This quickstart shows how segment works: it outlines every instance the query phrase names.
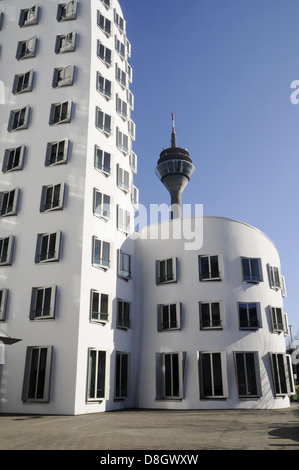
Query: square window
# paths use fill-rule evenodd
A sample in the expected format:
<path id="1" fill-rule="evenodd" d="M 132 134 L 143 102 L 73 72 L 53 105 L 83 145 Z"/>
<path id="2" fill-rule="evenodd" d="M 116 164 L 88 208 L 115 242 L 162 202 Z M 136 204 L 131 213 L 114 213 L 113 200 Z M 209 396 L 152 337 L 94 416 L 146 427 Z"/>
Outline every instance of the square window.
<path id="1" fill-rule="evenodd" d="M 58 6 L 57 17 L 57 21 L 61 22 L 62 21 L 72 20 L 76 19 L 77 15 L 77 0 L 73 0 L 68 2 L 59 4 Z"/>
<path id="2" fill-rule="evenodd" d="M 91 290 L 91 321 L 93 322 L 106 323 L 108 320 L 109 314 L 108 316 L 109 305 L 108 300 L 109 302 L 109 296 L 96 290 Z"/>
<path id="3" fill-rule="evenodd" d="M 12 265 L 12 259 L 14 243 L 14 236 L 10 236 L 8 237 L 0 238 L 0 266 L 3 266 Z"/>
<path id="4" fill-rule="evenodd" d="M 241 260 L 242 264 L 243 276 L 243 282 L 250 283 L 258 283 L 263 281 L 261 262 L 261 258 L 248 258 L 242 257 Z"/>
<path id="5" fill-rule="evenodd" d="M 88 386 L 87 393 L 87 401 L 92 402 L 102 400 L 105 396 L 105 386 L 106 364 L 106 351 L 98 350 L 90 347 L 88 354 L 88 378 L 87 382 Z"/>
<path id="6" fill-rule="evenodd" d="M 61 103 L 56 103 L 51 105 L 50 118 L 50 125 L 60 124 L 63 123 L 68 123 L 71 121 L 72 103 L 72 102 L 73 101 L 69 100 Z"/>
<path id="7" fill-rule="evenodd" d="M 30 8 L 26 8 L 21 10 L 19 20 L 19 26 L 22 27 L 39 24 L 38 23 L 38 19 L 39 7 L 36 5 Z"/>
<path id="8" fill-rule="evenodd" d="M 27 348 L 25 364 L 24 380 L 23 384 L 22 399 L 23 402 L 49 402 L 50 394 L 50 380 L 51 372 L 52 350 L 52 346 L 31 346 Z"/>
<path id="9" fill-rule="evenodd" d="M 0 289 L 0 321 L 4 321 L 6 320 L 7 308 L 8 293 L 8 289 L 4 288 L 2 289 Z"/>
<path id="10" fill-rule="evenodd" d="M 53 80 L 53 86 L 54 88 L 58 87 L 69 86 L 73 85 L 75 67 L 72 65 L 68 65 L 70 66 L 56 68 L 54 69 Z"/>
<path id="11" fill-rule="evenodd" d="M 56 290 L 56 286 L 52 286 L 48 287 L 35 287 L 32 289 L 31 302 L 30 315 L 30 319 L 33 320 L 51 319 L 55 318 L 55 310 Z"/>
<path id="12" fill-rule="evenodd" d="M 69 143 L 69 139 L 62 139 L 64 140 L 54 142 L 50 142 L 47 144 L 47 148 L 45 165 L 48 166 L 67 163 L 68 157 Z"/>
<path id="13" fill-rule="evenodd" d="M 257 303 L 238 303 L 238 307 L 239 319 L 240 329 L 256 329 L 260 328 L 260 315 L 260 305 Z"/>
<path id="14" fill-rule="evenodd" d="M 107 176 L 110 175 L 111 171 L 111 154 L 102 150 L 102 149 L 97 146 L 95 146 L 95 164 L 94 164 L 96 169 L 102 172 Z"/>
<path id="15" fill-rule="evenodd" d="M 221 280 L 218 255 L 202 255 L 200 256 L 199 257 L 199 267 L 200 281 L 215 280 Z"/>
<path id="16" fill-rule="evenodd" d="M 28 40 L 23 40 L 18 42 L 17 50 L 16 55 L 17 60 L 20 60 L 34 57 L 36 56 L 37 38 L 33 37 Z"/>
<path id="17" fill-rule="evenodd" d="M 13 171 L 22 170 L 23 168 L 25 149 L 25 145 L 21 145 L 21 146 L 14 148 L 7 149 L 6 148 L 4 157 L 2 170 L 4 173 L 7 172 Z"/>
<path id="18" fill-rule="evenodd" d="M 176 268 L 177 261 L 177 257 L 172 257 L 174 258 L 170 258 L 162 260 L 157 260 L 156 263 L 156 283 L 157 285 L 177 282 L 177 266 Z"/>
<path id="19" fill-rule="evenodd" d="M 64 201 L 65 183 L 59 183 L 59 184 L 43 186 L 42 189 L 40 212 L 44 212 L 56 210 L 62 210 L 63 208 Z"/>
<path id="20" fill-rule="evenodd" d="M 221 313 L 220 302 L 199 302 L 200 322 L 200 329 L 218 329 L 223 327 L 221 317 Z"/>
<path id="21" fill-rule="evenodd" d="M 13 86 L 13 91 L 12 89 L 13 94 L 18 94 L 26 92 L 32 91 L 33 83 L 33 78 L 34 74 L 33 70 L 31 70 L 25 73 L 15 75 Z"/>
<path id="22" fill-rule="evenodd" d="M 101 240 L 96 237 L 93 237 L 93 266 L 95 266 L 106 270 L 106 269 L 110 268 L 110 243 Z"/>
<path id="23" fill-rule="evenodd" d="M 18 209 L 19 194 L 20 192 L 19 188 L 14 189 L 9 191 L 5 191 L 0 193 L 0 215 L 3 216 L 8 216 L 17 215 Z"/>
<path id="24" fill-rule="evenodd" d="M 66 34 L 60 35 L 59 34 L 56 38 L 55 52 L 58 54 L 64 53 L 71 52 L 75 51 L 76 41 L 76 33 L 72 32 Z"/>
<path id="25" fill-rule="evenodd" d="M 58 232 L 38 234 L 37 239 L 37 243 L 35 261 L 36 263 L 57 262 L 59 261 L 60 249 L 61 231 L 56 231 Z"/>
<path id="26" fill-rule="evenodd" d="M 8 127 L 8 131 L 11 132 L 18 130 L 25 129 L 27 129 L 29 125 L 29 116 L 30 108 L 31 107 L 27 106 L 25 107 L 20 109 L 12 110 L 10 114 L 9 124 Z"/>

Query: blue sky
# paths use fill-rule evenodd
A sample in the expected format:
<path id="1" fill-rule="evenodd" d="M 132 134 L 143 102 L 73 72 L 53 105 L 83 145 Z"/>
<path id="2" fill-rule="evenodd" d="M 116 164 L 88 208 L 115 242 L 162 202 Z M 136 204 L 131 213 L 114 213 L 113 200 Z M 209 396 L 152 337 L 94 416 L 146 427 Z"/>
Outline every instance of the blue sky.
<path id="1" fill-rule="evenodd" d="M 156 176 L 154 170 L 161 150 L 170 146 L 171 112 L 175 114 L 177 144 L 188 149 L 196 170 L 183 195 L 183 204 L 203 204 L 204 215 L 223 216 L 246 222 L 258 228 L 273 240 L 281 256 L 282 272 L 286 278 L 288 296 L 284 303 L 294 337 L 299 338 L 299 320 L 297 298 L 297 275 L 299 264 L 299 210 L 299 105 L 291 103 L 291 83 L 299 78 L 299 0 L 202 0 L 120 0 L 127 23 L 127 33 L 132 46 L 133 83 L 131 89 L 135 97 L 135 108 L 132 117 L 136 124 L 136 138 L 134 150 L 138 156 L 138 174 L 134 181 L 140 189 L 140 202 L 147 207 L 151 204 L 169 203 L 168 193 Z"/>

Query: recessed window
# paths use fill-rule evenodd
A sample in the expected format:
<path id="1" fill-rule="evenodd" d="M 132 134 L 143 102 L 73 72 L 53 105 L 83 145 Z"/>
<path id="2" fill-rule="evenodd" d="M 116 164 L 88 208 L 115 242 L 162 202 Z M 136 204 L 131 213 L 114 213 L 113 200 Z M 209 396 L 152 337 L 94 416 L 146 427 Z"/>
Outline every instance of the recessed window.
<path id="1" fill-rule="evenodd" d="M 260 307 L 258 303 L 238 303 L 239 322 L 240 328 L 241 329 L 255 329 L 260 328 Z"/>
<path id="2" fill-rule="evenodd" d="M 177 282 L 177 271 L 176 267 L 177 261 L 176 257 L 165 259 L 156 261 L 156 282 L 158 285 L 161 284 L 166 284 L 170 283 Z"/>
<path id="3" fill-rule="evenodd" d="M 124 43 L 120 41 L 116 35 L 115 36 L 115 48 L 117 52 L 123 60 L 124 59 L 126 58 L 126 48 Z"/>
<path id="4" fill-rule="evenodd" d="M 108 294 L 105 294 L 100 292 L 96 290 L 91 290 L 91 321 L 93 322 L 106 323 L 108 320 L 108 298 L 109 300 Z"/>
<path id="5" fill-rule="evenodd" d="M 279 333 L 284 332 L 285 328 L 284 313 L 282 308 L 281 307 L 277 307 L 269 306 L 271 318 L 272 328 L 272 332 Z"/>
<path id="6" fill-rule="evenodd" d="M 25 368 L 22 398 L 22 402 L 49 402 L 51 368 L 52 354 L 52 346 L 31 346 L 27 348 L 25 364 Z"/>
<path id="7" fill-rule="evenodd" d="M 36 4 L 34 7 L 22 9 L 20 13 L 19 24 L 20 27 L 22 27 L 39 24 L 38 23 L 38 18 L 39 8 Z"/>
<path id="8" fill-rule="evenodd" d="M 219 280 L 221 280 L 218 255 L 202 255 L 200 256 L 199 257 L 199 267 L 200 281 Z"/>
<path id="9" fill-rule="evenodd" d="M 63 34 L 64 35 L 59 35 L 56 37 L 56 41 L 55 52 L 58 54 L 75 51 L 76 41 L 76 33 L 72 32 L 71 33 Z"/>
<path id="10" fill-rule="evenodd" d="M 158 331 L 180 330 L 181 326 L 181 302 L 173 302 L 175 303 L 164 304 L 158 305 L 158 318 L 157 327 Z"/>
<path id="11" fill-rule="evenodd" d="M 10 114 L 9 124 L 8 127 L 8 131 L 11 132 L 18 130 L 25 129 L 27 129 L 29 125 L 29 116 L 30 108 L 31 107 L 27 106 L 25 107 L 20 109 L 12 110 Z"/>
<path id="12" fill-rule="evenodd" d="M 121 33 L 124 33 L 125 29 L 125 20 L 117 13 L 115 9 L 114 10 L 114 21 L 116 25 L 119 29 Z"/>
<path id="13" fill-rule="evenodd" d="M 127 86 L 127 75 L 125 71 L 123 71 L 116 63 L 115 71 L 116 69 L 116 79 L 118 82 L 122 87 L 122 88 L 126 88 Z"/>
<path id="14" fill-rule="evenodd" d="M 111 21 L 103 15 L 98 10 L 97 23 L 100 28 L 107 36 L 108 38 L 111 34 Z"/>
<path id="15" fill-rule="evenodd" d="M 12 264 L 12 260 L 14 241 L 14 236 L 7 236 L 9 237 L 0 238 L 0 265 L 3 266 L 11 265 Z"/>
<path id="16" fill-rule="evenodd" d="M 37 39 L 36 37 L 33 37 L 28 40 L 23 40 L 18 42 L 16 57 L 18 61 L 19 60 L 35 57 L 36 53 Z"/>
<path id="17" fill-rule="evenodd" d="M 130 232 L 130 222 L 131 218 L 130 216 L 130 212 L 122 208 L 118 205 L 117 206 L 117 229 L 127 234 Z"/>
<path id="18" fill-rule="evenodd" d="M 71 120 L 72 102 L 73 101 L 69 100 L 61 103 L 56 103 L 51 105 L 50 116 L 50 125 L 60 124 L 63 123 L 69 123 Z"/>
<path id="19" fill-rule="evenodd" d="M 126 280 L 132 279 L 131 278 L 131 255 L 122 251 L 123 250 L 118 250 L 118 276 Z"/>
<path id="20" fill-rule="evenodd" d="M 46 233 L 38 234 L 37 239 L 37 243 L 35 261 L 36 263 L 59 262 L 60 249 L 61 231 L 51 233 Z"/>
<path id="21" fill-rule="evenodd" d="M 117 304 L 117 327 L 125 329 L 130 328 L 131 324 L 130 313 L 131 306 L 130 302 L 125 301 L 120 299 L 118 299 Z"/>
<path id="22" fill-rule="evenodd" d="M 261 396 L 260 378 L 259 374 L 258 363 L 258 357 L 257 352 L 235 352 L 235 363 L 237 379 L 238 392 L 239 398 L 252 398 Z"/>
<path id="23" fill-rule="evenodd" d="M 248 258 L 242 257 L 241 260 L 242 264 L 243 276 L 243 282 L 250 283 L 258 283 L 263 281 L 261 262 L 261 258 Z"/>
<path id="24" fill-rule="evenodd" d="M 129 354 L 127 353 L 117 351 L 116 354 L 115 377 L 115 399 L 123 399 L 127 397 L 129 392 Z"/>
<path id="25" fill-rule="evenodd" d="M 2 170 L 4 173 L 7 172 L 21 170 L 23 169 L 24 156 L 25 152 L 25 145 L 21 145 L 21 146 L 14 148 L 7 149 L 6 148 L 4 157 Z"/>
<path id="26" fill-rule="evenodd" d="M 110 99 L 112 95 L 111 91 L 112 89 L 112 84 L 110 80 L 106 79 L 98 72 L 97 73 L 97 89 L 99 93 L 105 97 L 105 98 Z"/>
<path id="27" fill-rule="evenodd" d="M 62 21 L 72 20 L 76 19 L 77 15 L 77 0 L 73 0 L 68 2 L 59 4 L 58 6 L 57 17 L 57 21 L 61 22 Z"/>
<path id="28" fill-rule="evenodd" d="M 54 69 L 53 80 L 53 86 L 54 88 L 58 87 L 69 86 L 73 85 L 75 67 L 72 65 L 68 65 L 70 66 L 63 67 L 59 67 Z"/>
<path id="29" fill-rule="evenodd" d="M 43 186 L 42 189 L 40 211 L 43 212 L 58 210 L 62 210 L 63 208 L 64 201 L 65 183 L 59 183 L 59 184 Z"/>
<path id="30" fill-rule="evenodd" d="M 104 113 L 101 109 L 97 108 L 96 111 L 96 127 L 100 130 L 106 135 L 109 136 L 111 133 L 111 116 L 106 113 Z"/>
<path id="31" fill-rule="evenodd" d="M 49 287 L 34 287 L 32 290 L 31 301 L 30 316 L 30 320 L 54 319 L 55 315 L 56 286 L 51 286 Z"/>
<path id="32" fill-rule="evenodd" d="M 224 398 L 228 397 L 228 389 L 226 367 L 226 361 L 225 352 L 221 351 L 222 352 L 200 352 L 199 355 L 200 384 L 200 394 L 202 399 Z"/>
<path id="33" fill-rule="evenodd" d="M 120 98 L 118 94 L 116 94 L 116 110 L 121 117 L 126 120 L 128 119 L 128 107 L 127 103 Z"/>
<path id="34" fill-rule="evenodd" d="M 104 269 L 108 269 L 110 266 L 110 243 L 101 240 L 96 237 L 93 237 L 93 266 L 99 267 Z"/>
<path id="35" fill-rule="evenodd" d="M 100 60 L 108 67 L 110 67 L 112 63 L 112 51 L 102 43 L 98 40 L 97 47 L 97 55 Z"/>
<path id="36" fill-rule="evenodd" d="M 18 207 L 19 195 L 20 191 L 19 188 L 15 188 L 15 189 L 7 191 L 1 192 L 0 195 L 0 215 L 3 216 L 9 216 L 16 215 L 18 211 Z"/>
<path id="37" fill-rule="evenodd" d="M 116 128 L 116 144 L 119 150 L 121 150 L 124 154 L 128 154 L 129 152 L 129 140 L 128 136 L 119 130 L 119 128 Z"/>
<path id="38" fill-rule="evenodd" d="M 8 293 L 8 289 L 4 288 L 2 289 L 0 289 L 0 321 L 4 321 L 6 320 L 7 308 Z"/>
<path id="39" fill-rule="evenodd" d="M 34 73 L 33 70 L 31 70 L 25 73 L 15 75 L 13 86 L 13 94 L 18 94 L 26 92 L 32 91 L 33 83 L 33 77 Z"/>
<path id="40" fill-rule="evenodd" d="M 274 384 L 275 396 L 281 396 L 290 395 L 295 393 L 294 383 L 292 370 L 293 370 L 290 356 L 283 353 L 270 353 L 270 361 L 272 368 L 272 375 Z"/>
<path id="41" fill-rule="evenodd" d="M 184 375 L 186 359 L 186 352 L 170 352 L 166 353 L 156 353 L 156 399 L 174 400 L 173 399 L 179 400 L 183 399 L 184 395 L 183 388 L 184 390 Z"/>
<path id="42" fill-rule="evenodd" d="M 96 169 L 102 172 L 107 176 L 110 175 L 111 171 L 111 154 L 102 150 L 102 149 L 97 146 L 95 148 L 95 162 L 94 164 Z"/>
<path id="43" fill-rule="evenodd" d="M 222 323 L 221 314 L 220 302 L 199 302 L 200 322 L 200 329 L 218 329 L 223 327 Z"/>
<path id="44" fill-rule="evenodd" d="M 105 396 L 105 385 L 106 363 L 106 351 L 98 350 L 94 348 L 90 348 L 88 354 L 88 362 L 87 399 L 88 402 L 92 402 L 102 400 Z"/>
<path id="45" fill-rule="evenodd" d="M 45 165 L 48 166 L 67 163 L 68 155 L 69 143 L 69 139 L 64 139 L 60 141 L 50 142 L 47 144 L 47 148 Z"/>
<path id="46" fill-rule="evenodd" d="M 117 166 L 117 184 L 120 189 L 127 193 L 130 189 L 129 182 L 129 172 L 123 169 L 118 165 Z"/>
<path id="47" fill-rule="evenodd" d="M 94 215 L 105 219 L 109 219 L 110 217 L 110 196 L 102 193 L 102 192 L 96 189 L 94 189 L 94 194 L 93 211 Z"/>

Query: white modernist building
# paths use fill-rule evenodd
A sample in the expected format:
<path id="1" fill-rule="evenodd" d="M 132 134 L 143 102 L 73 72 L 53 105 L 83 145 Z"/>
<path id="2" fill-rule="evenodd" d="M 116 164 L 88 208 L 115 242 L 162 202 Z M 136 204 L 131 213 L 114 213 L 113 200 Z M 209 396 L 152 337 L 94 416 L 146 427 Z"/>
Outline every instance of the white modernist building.
<path id="1" fill-rule="evenodd" d="M 285 351 L 284 337 L 287 332 L 287 323 L 283 308 L 284 286 L 277 249 L 265 235 L 246 224 L 226 219 L 205 217 L 192 221 L 201 227 L 203 244 L 186 251 L 184 238 L 165 239 L 155 233 L 181 223 L 186 226 L 190 220 L 178 218 L 145 229 L 132 238 L 134 211 L 138 204 L 138 191 L 133 180 L 138 161 L 132 147 L 136 127 L 131 118 L 134 98 L 130 89 L 132 70 L 129 63 L 130 49 L 123 12 L 117 0 L 47 1 L 26 5 L 20 0 L 0 0 L 0 79 L 5 88 L 0 103 L 0 155 L 2 167 L 0 192 L 0 413 L 74 414 L 91 413 L 128 407 L 193 409 L 208 408 L 276 408 L 288 406 L 292 384 L 291 363 Z M 187 152 L 175 152 L 178 160 L 183 159 L 181 181 L 183 186 L 192 172 Z M 170 153 L 161 156 L 161 176 L 172 167 Z"/>

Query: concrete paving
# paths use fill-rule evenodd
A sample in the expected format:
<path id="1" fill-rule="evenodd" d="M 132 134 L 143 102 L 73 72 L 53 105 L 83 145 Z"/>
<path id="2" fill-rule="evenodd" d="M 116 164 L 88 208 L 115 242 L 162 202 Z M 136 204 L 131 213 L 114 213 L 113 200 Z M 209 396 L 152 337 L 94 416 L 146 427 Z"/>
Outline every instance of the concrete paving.
<path id="1" fill-rule="evenodd" d="M 85 450 L 110 451 L 131 450 L 173 451 L 186 450 L 195 452 L 202 450 L 299 450 L 299 403 L 292 403 L 291 407 L 281 410 L 207 410 L 185 411 L 131 410 L 74 416 L 6 415 L 0 414 L 0 450 Z"/>

